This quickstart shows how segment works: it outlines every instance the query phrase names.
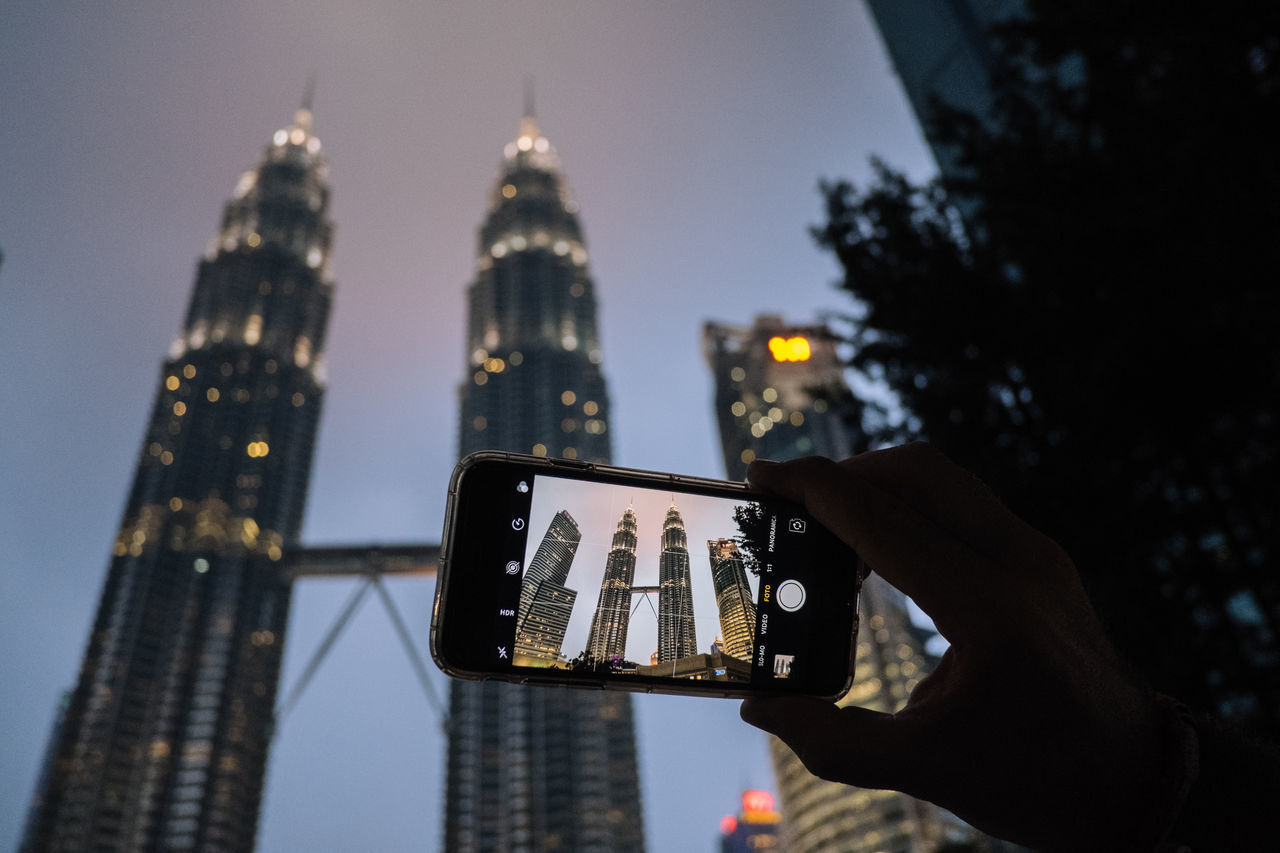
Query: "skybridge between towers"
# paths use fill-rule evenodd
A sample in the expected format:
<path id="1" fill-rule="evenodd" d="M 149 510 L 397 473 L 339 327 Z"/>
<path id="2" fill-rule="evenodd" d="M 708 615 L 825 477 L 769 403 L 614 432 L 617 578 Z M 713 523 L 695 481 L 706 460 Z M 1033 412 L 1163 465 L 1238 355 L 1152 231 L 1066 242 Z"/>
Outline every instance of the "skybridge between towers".
<path id="1" fill-rule="evenodd" d="M 283 572 L 290 581 L 308 577 L 365 576 L 389 574 L 434 575 L 438 567 L 440 547 L 434 544 L 414 544 L 386 545 L 369 544 L 359 545 L 305 546 L 287 551 Z"/>
<path id="2" fill-rule="evenodd" d="M 353 545 L 303 546 L 286 551 L 282 569 L 284 579 L 291 583 L 308 578 L 356 577 L 360 579 L 291 690 L 277 708 L 275 715 L 277 729 L 296 704 L 327 654 L 370 590 L 375 590 L 408 656 L 429 703 L 438 717 L 443 730 L 447 722 L 445 706 L 429 678 L 424 658 L 414 644 L 405 622 L 382 580 L 385 575 L 434 576 L 438 570 L 440 546 L 436 544 L 406 544 L 392 545 L 362 544 Z"/>

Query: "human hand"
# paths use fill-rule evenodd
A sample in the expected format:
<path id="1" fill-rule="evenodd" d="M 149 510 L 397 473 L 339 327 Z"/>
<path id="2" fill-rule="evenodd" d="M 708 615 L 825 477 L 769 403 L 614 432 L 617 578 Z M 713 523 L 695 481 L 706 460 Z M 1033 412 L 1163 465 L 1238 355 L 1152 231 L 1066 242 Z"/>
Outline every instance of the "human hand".
<path id="1" fill-rule="evenodd" d="M 816 457 L 785 463 L 753 463 L 748 474 L 752 485 L 802 503 L 815 518 L 852 546 L 873 570 L 915 600 L 951 644 L 936 671 L 917 686 L 903 710 L 891 715 L 806 697 L 758 697 L 743 701 L 742 719 L 780 737 L 816 776 L 863 787 L 894 789 L 936 803 L 991 835 L 1046 850 L 1152 850 L 1172 818 L 1180 782 L 1163 766 L 1166 715 L 1154 696 L 1130 678 L 1106 639 L 1070 559 L 1055 542 L 1015 517 L 975 478 L 924 443 L 860 455 L 840 463 Z"/>

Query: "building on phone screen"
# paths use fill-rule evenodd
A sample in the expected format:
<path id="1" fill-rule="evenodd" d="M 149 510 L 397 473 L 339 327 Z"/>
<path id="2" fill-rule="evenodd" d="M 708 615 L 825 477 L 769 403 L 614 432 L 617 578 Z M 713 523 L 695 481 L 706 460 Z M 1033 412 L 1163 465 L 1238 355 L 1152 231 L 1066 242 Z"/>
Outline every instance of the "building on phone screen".
<path id="1" fill-rule="evenodd" d="M 843 459 L 852 451 L 851 430 L 856 428 L 856 411 L 837 349 L 837 337 L 823 324 L 791 324 L 767 314 L 745 327 L 706 322 L 703 332 L 704 354 L 715 378 L 714 406 L 728 478 L 744 479 L 748 463 L 756 458 L 783 460 L 812 455 Z M 791 750 L 775 738 L 769 738 L 782 813 L 779 848 L 795 853 L 875 853 L 879 851 L 933 851 L 949 841 L 970 841 L 995 850 L 989 841 L 940 808 L 896 792 L 866 790 L 824 781 L 810 774 Z M 924 648 L 933 633 L 910 622 L 905 597 L 873 574 L 863 585 L 854 684 L 840 702 L 892 712 L 902 708 L 913 689 L 937 661 Z M 717 562 L 715 542 L 709 542 L 726 651 L 730 651 L 733 632 L 724 615 L 734 609 L 732 560 Z"/>
<path id="2" fill-rule="evenodd" d="M 323 352 L 333 287 L 329 266 L 332 229 L 325 167 L 307 103 L 286 128 L 277 131 L 257 166 L 243 174 L 206 255 L 200 260 L 185 322 L 160 371 L 151 411 L 77 684 L 64 706 L 21 850 L 251 850 L 254 846 L 290 597 L 290 582 L 282 568 L 283 553 L 298 543 L 324 384 Z"/>
<path id="3" fill-rule="evenodd" d="M 628 506 L 619 520 L 612 539 L 596 608 L 592 619 L 587 648 L 587 657 L 591 663 L 624 661 L 632 600 L 632 587 L 636 565 L 637 531 L 637 520 L 633 507 Z"/>
<path id="4" fill-rule="evenodd" d="M 473 277 L 469 287 L 465 378 L 460 389 L 459 454 L 488 449 L 606 462 L 610 459 L 610 413 L 597 328 L 595 292 L 575 203 L 566 188 L 557 154 L 539 128 L 529 104 L 516 139 L 507 145 L 480 229 Z M 575 691 L 501 683 L 451 680 L 443 849 L 450 851 L 562 850 L 641 851 L 644 846 L 631 698 L 623 693 Z M 545 655 L 558 648 L 574 602 L 567 599 L 560 562 L 530 592 L 524 623 L 540 625 L 530 651 Z M 565 534 L 554 545 L 556 560 L 571 559 Z"/>
<path id="5" fill-rule="evenodd" d="M 747 579 L 745 565 L 736 541 L 729 539 L 707 540 L 711 569 L 722 634 L 717 640 L 723 651 L 732 657 L 747 661 L 751 660 L 757 614 L 753 596 Z"/>
<path id="6" fill-rule="evenodd" d="M 516 623 L 514 664 L 519 665 L 547 666 L 564 662 L 561 650 L 577 592 L 564 586 L 581 537 L 579 527 L 567 510 L 561 510 L 553 518 L 530 563 L 524 570 Z"/>
<path id="7" fill-rule="evenodd" d="M 674 501 L 667 511 L 663 526 L 659 559 L 658 663 L 668 663 L 697 654 L 692 582 L 686 532 L 683 519 Z"/>

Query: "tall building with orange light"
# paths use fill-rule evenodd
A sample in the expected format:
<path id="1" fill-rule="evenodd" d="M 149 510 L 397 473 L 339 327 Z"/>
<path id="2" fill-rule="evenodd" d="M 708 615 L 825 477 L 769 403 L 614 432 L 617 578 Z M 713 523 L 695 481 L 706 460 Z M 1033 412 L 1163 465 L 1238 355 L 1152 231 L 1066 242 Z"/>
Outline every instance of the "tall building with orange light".
<path id="1" fill-rule="evenodd" d="M 817 454 L 839 459 L 851 453 L 855 411 L 832 333 L 821 324 L 789 324 L 774 316 L 761 316 L 749 327 L 732 327 L 709 323 L 704 326 L 703 347 L 716 384 L 714 403 L 728 477 L 744 478 L 748 463 L 757 457 L 782 460 Z M 780 848 L 796 853 L 930 853 L 949 841 L 978 842 L 983 850 L 995 848 L 944 810 L 896 792 L 864 790 L 825 781 L 810 774 L 791 750 L 773 737 L 769 739 L 781 807 Z M 936 661 L 924 648 L 932 633 L 911 623 L 905 597 L 874 574 L 863 583 L 853 688 L 839 702 L 889 712 L 899 710 Z"/>
<path id="2" fill-rule="evenodd" d="M 757 457 L 777 460 L 812 455 L 842 458 L 850 453 L 848 414 L 853 401 L 845 384 L 836 338 L 824 324 L 786 324 L 779 316 L 758 316 L 750 327 L 744 327 L 708 322 L 703 327 L 703 352 L 715 380 L 714 406 L 728 478 L 744 479 L 747 465 Z"/>
<path id="3" fill-rule="evenodd" d="M 720 825 L 720 853 L 755 853 L 784 850 L 779 833 L 780 814 L 775 810 L 773 796 L 765 790 L 750 790 L 743 793 L 741 811 L 722 817 Z"/>
<path id="4" fill-rule="evenodd" d="M 609 461 L 609 403 L 602 373 L 594 291 L 575 203 L 569 195 L 555 150 L 541 133 L 529 107 L 517 138 L 507 146 L 480 235 L 473 279 L 468 289 L 469 310 L 465 378 L 460 393 L 459 452 L 495 449 L 574 459 Z M 642 851 L 644 846 L 632 705 L 629 695 L 453 680 L 451 686 L 443 849 L 450 851 Z M 536 595 L 529 600 L 531 613 L 538 608 Z"/>
<path id="5" fill-rule="evenodd" d="M 333 287 L 329 271 L 331 237 L 326 169 L 306 106 L 270 143 L 260 164 L 242 176 L 206 257 L 200 261 L 186 319 L 163 367 L 76 689 L 70 695 L 22 849 L 28 851 L 135 850 L 250 851 L 254 845 L 291 589 L 281 570 L 283 551 L 298 542 L 324 385 L 323 349 Z"/>

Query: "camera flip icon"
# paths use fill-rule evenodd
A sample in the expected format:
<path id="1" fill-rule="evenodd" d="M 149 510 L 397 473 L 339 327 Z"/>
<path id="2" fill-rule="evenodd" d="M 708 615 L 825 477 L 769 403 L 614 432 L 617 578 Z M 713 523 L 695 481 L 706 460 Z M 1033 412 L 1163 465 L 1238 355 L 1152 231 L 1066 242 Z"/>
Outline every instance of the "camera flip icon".
<path id="1" fill-rule="evenodd" d="M 801 518 L 792 518 L 789 522 L 789 530 L 794 533 L 804 533 L 807 528 L 807 522 Z"/>

